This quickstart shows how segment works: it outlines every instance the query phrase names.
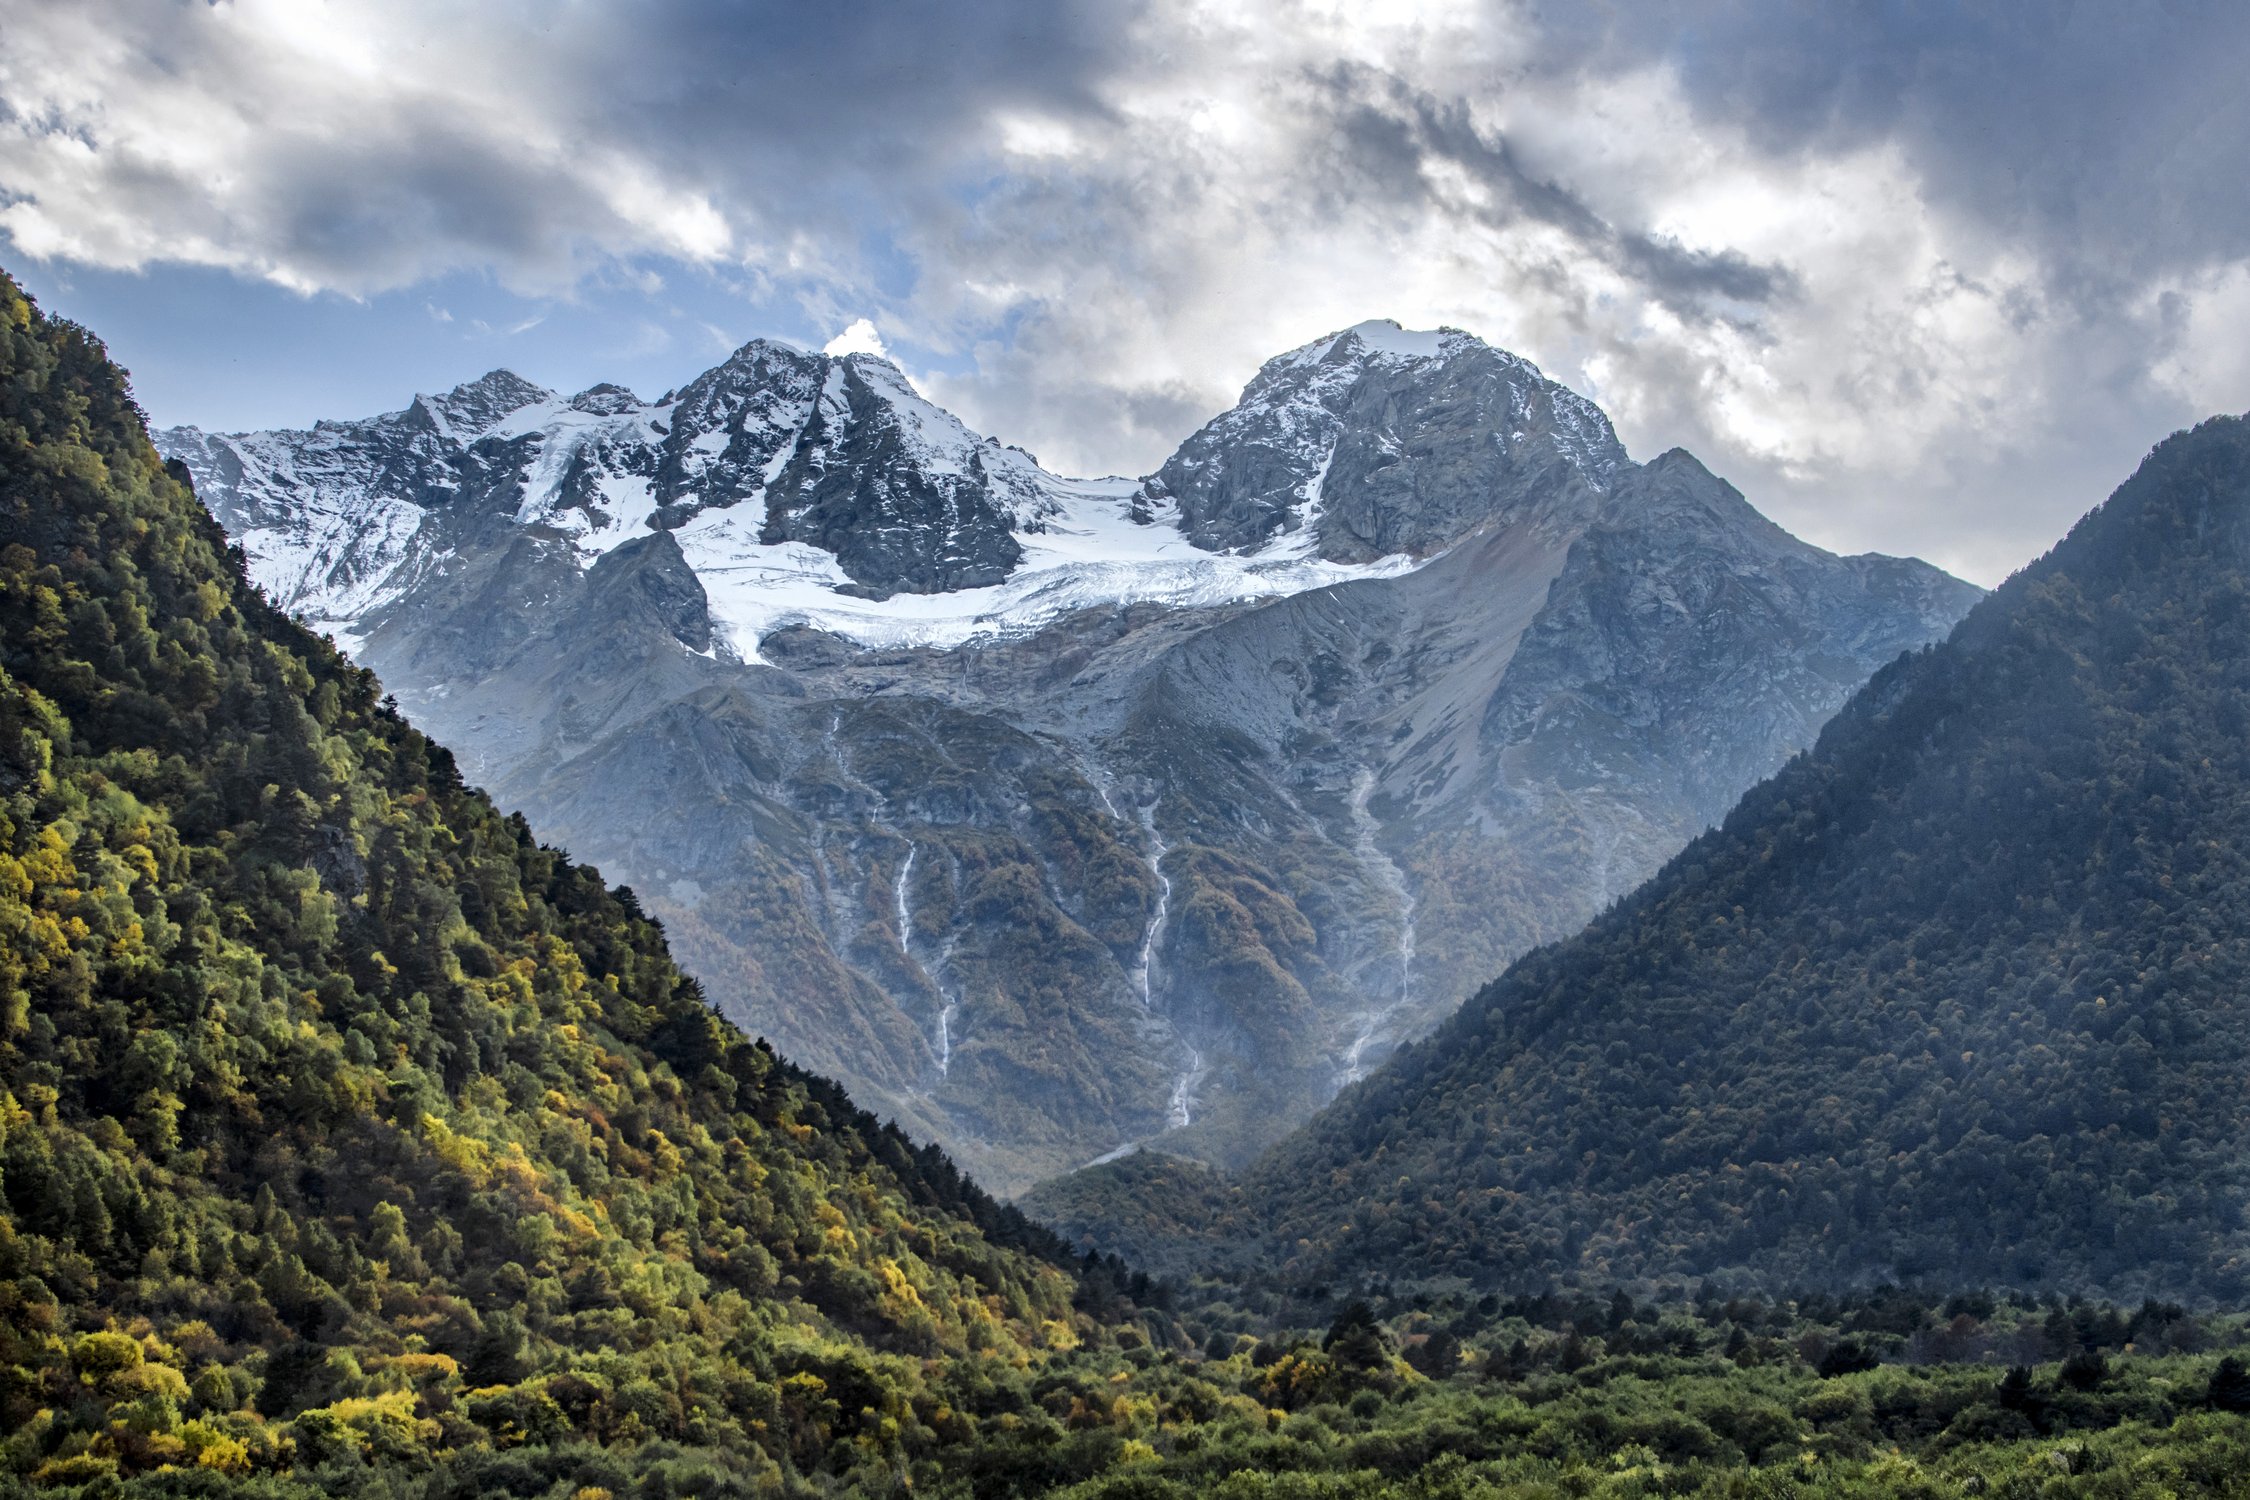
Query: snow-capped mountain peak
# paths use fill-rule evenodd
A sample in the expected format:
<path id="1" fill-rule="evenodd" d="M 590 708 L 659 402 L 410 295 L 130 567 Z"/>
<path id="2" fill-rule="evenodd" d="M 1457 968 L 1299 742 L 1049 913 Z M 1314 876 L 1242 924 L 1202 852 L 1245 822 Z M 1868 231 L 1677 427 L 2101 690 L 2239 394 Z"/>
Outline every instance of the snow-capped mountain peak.
<path id="1" fill-rule="evenodd" d="M 737 655 L 754 660 L 761 635 L 785 623 L 808 623 L 866 643 L 943 643 L 1031 629 L 1069 609 L 1120 602 L 1204 603 L 1260 597 L 1413 568 L 1478 527 L 1542 504 L 1585 507 L 1626 460 L 1602 414 L 1519 359 L 1458 330 L 1415 331 L 1374 319 L 1269 360 L 1234 407 L 1200 431 L 1149 481 L 1077 480 L 1049 473 L 1031 454 L 974 431 L 923 395 L 896 363 L 876 353 L 821 354 L 762 337 L 653 403 L 610 383 L 567 397 L 501 369 L 385 416 L 294 431 L 219 437 L 177 428 L 159 440 L 193 469 L 206 500 L 247 546 L 258 574 L 280 603 L 353 638 L 385 603 L 456 556 L 517 534 L 583 570 L 628 540 L 669 530 Z"/>
<path id="2" fill-rule="evenodd" d="M 510 416 L 526 408 L 556 401 L 556 394 L 506 369 L 496 369 L 473 381 L 461 383 L 440 397 L 416 396 L 415 406 L 433 416 L 447 436 L 467 442 L 488 432 Z"/>
<path id="3" fill-rule="evenodd" d="M 621 386 L 605 382 L 589 388 L 570 398 L 569 404 L 573 410 L 594 415 L 621 415 L 644 405 L 633 392 Z"/>
<path id="4" fill-rule="evenodd" d="M 1789 538 L 1683 453 L 1632 466 L 1600 413 L 1529 364 L 1463 333 L 1372 322 L 1336 332 L 1268 363 L 1153 479 L 1070 480 L 959 422 L 885 359 L 756 341 L 654 402 L 612 384 L 564 396 L 502 371 L 369 420 L 231 437 L 163 432 L 275 601 L 336 633 L 483 782 L 645 895 L 695 954 L 717 1003 L 1011 1186 L 1151 1135 L 1230 1157 L 1253 1152 L 1525 945 L 1582 922 L 1799 746 L 1867 670 L 1950 626 L 1974 591 L 1910 561 L 1835 558 Z"/>
<path id="5" fill-rule="evenodd" d="M 1481 343 L 1458 329 L 1407 330 L 1394 319 L 1370 319 L 1291 350 L 1275 360 L 1297 367 L 1323 363 L 1335 355 L 1345 359 L 1356 356 L 1406 360 L 1441 359 L 1462 343 Z"/>
<path id="6" fill-rule="evenodd" d="M 1560 493 L 1550 471 L 1559 468 L 1581 483 L 1564 498 L 1583 504 L 1607 489 L 1628 459 L 1606 417 L 1590 402 L 1545 377 L 1533 363 L 1458 330 L 1415 331 L 1374 319 L 1309 342 L 1264 364 L 1238 403 L 1188 440 L 1151 481 L 1151 490 L 1176 500 L 1186 535 L 1214 550 L 1256 551 L 1288 536 L 1300 550 L 1332 561 L 1359 562 L 1401 554 L 1428 556 L 1480 525 L 1513 517 L 1527 502 L 1554 503 Z"/>

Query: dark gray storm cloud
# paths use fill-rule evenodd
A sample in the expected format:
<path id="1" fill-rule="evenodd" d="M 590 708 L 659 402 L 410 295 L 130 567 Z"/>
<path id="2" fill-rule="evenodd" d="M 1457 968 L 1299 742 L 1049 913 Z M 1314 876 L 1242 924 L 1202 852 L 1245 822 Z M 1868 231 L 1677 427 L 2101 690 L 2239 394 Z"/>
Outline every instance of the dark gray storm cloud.
<path id="1" fill-rule="evenodd" d="M 1694 250 L 1663 234 L 1618 228 L 1561 182 L 1534 174 L 1520 163 L 1503 132 L 1479 124 L 1469 102 L 1415 86 L 1405 78 L 1364 66 L 1342 66 L 1320 72 L 1313 84 L 1335 122 L 1337 171 L 1349 174 L 1349 182 L 1330 196 L 1337 208 L 1379 194 L 1429 197 L 1438 164 L 1454 167 L 1484 186 L 1489 196 L 1473 210 L 1490 223 L 1530 220 L 1563 232 L 1589 255 L 1600 258 L 1685 317 L 1711 316 L 1715 303 L 1764 304 L 1789 294 L 1796 283 L 1786 266 L 1756 263 L 1735 250 Z"/>
<path id="2" fill-rule="evenodd" d="M 844 0 L 812 5 L 793 0 L 639 0 L 606 8 L 599 24 L 571 41 L 578 74 L 598 90 L 601 115 L 624 134 L 674 141 L 683 150 L 741 144 L 745 133 L 785 146 L 793 162 L 882 176 L 887 169 L 919 165 L 979 136 L 977 121 L 994 108 L 1038 107 L 1097 114 L 1104 108 L 1098 90 L 1145 8 L 1134 0 L 1058 0 L 1031 6 L 990 0 Z M 598 87 L 605 74 L 618 75 L 612 87 Z"/>
<path id="3" fill-rule="evenodd" d="M 2250 8 L 2232 0 L 2143 0 L 2105 4 L 2053 0 L 1967 6 L 1918 0 L 1733 0 L 1688 6 L 1668 0 L 1611 0 L 1599 6 L 1545 8 L 1546 44 L 1536 66 L 1557 75 L 1665 65 L 1705 116 L 1744 124 L 1759 147 L 1777 155 L 1894 144 L 1909 155 L 1932 196 L 1948 208 L 2041 243 L 2062 263 L 2085 275 L 2143 276 L 2242 254 L 2250 242 L 2250 196 L 2239 189 L 2250 167 Z"/>
<path id="4" fill-rule="evenodd" d="M 782 4 L 660 0 L 566 7 L 536 4 L 291 7 L 277 2 L 147 5 L 128 0 L 29 0 L 11 30 L 32 44 L 0 53 L 0 120 L 17 139 L 0 159 L 0 182 L 55 210 L 58 222 L 18 221 L 16 237 L 40 251 L 49 232 L 80 253 L 124 259 L 141 236 L 97 221 L 99 203 L 70 203 L 72 186 L 96 189 L 121 214 L 187 233 L 174 255 L 240 259 L 294 280 L 357 290 L 412 282 L 434 265 L 488 264 L 503 275 L 532 281 L 572 275 L 645 237 L 658 249 L 694 250 L 694 238 L 656 228 L 668 200 L 705 199 L 718 229 L 777 238 L 823 232 L 850 238 L 937 210 L 978 160 L 993 110 L 1099 116 L 1096 85 L 1125 45 L 1139 9 L 1133 1 Z"/>

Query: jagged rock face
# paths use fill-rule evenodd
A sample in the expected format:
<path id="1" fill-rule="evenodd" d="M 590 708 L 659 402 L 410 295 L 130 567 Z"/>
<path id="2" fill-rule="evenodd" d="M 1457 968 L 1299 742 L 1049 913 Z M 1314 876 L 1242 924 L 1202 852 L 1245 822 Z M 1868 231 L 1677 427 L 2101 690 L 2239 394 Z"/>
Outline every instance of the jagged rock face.
<path id="1" fill-rule="evenodd" d="M 1317 556 L 1352 563 L 1400 553 L 1424 557 L 1482 523 L 1539 524 L 1551 507 L 1603 490 L 1628 460 L 1606 417 L 1591 403 L 1542 376 L 1530 363 L 1459 332 L 1413 333 L 1379 322 L 1364 324 L 1278 357 L 1262 368 L 1237 405 L 1190 438 L 1156 475 L 1151 490 L 1178 503 L 1183 531 L 1196 545 L 1217 550 L 1255 549 L 1278 537 L 1295 536 Z"/>
<path id="2" fill-rule="evenodd" d="M 655 495 L 665 522 L 676 525 L 700 510 L 763 498 L 765 514 L 760 543 L 804 542 L 832 554 L 857 588 L 878 599 L 894 592 L 930 593 L 998 584 L 1022 558 L 1013 528 L 1041 513 L 1046 503 L 1037 469 L 1025 456 L 973 438 L 951 417 L 922 401 L 888 362 L 863 356 L 832 360 L 761 341 L 684 388 L 673 407 L 655 473 Z"/>
<path id="3" fill-rule="evenodd" d="M 806 543 L 833 558 L 843 585 L 866 597 L 942 592 L 999 583 L 1022 558 L 1015 531 L 1053 509 L 1052 480 L 1026 455 L 975 435 L 918 396 L 893 366 L 865 354 L 831 359 L 759 340 L 666 399 L 646 404 L 621 387 L 603 384 L 566 400 L 505 370 L 367 422 L 324 423 L 309 432 L 215 438 L 187 428 L 163 434 L 169 452 L 189 462 L 214 513 L 269 563 L 268 585 L 283 602 L 348 629 L 372 606 L 412 588 L 416 568 L 519 530 L 545 528 L 595 553 L 648 530 L 685 528 L 707 512 L 763 511 L 741 519 L 757 544 Z"/>
<path id="4" fill-rule="evenodd" d="M 1269 364 L 1244 397 L 1149 481 L 1067 481 L 928 407 L 888 365 L 757 344 L 656 404 L 604 386 L 564 401 L 503 373 L 373 421 L 235 438 L 163 433 L 277 599 L 340 635 L 501 800 L 638 892 L 719 1005 L 1011 1191 L 1135 1141 L 1239 1163 L 1454 1006 L 1525 947 L 1571 933 L 1797 749 L 1875 666 L 1948 630 L 1977 592 L 1916 561 L 1835 557 L 1790 538 L 1683 453 L 1633 466 L 1593 407 L 1475 339 L 1366 325 Z"/>

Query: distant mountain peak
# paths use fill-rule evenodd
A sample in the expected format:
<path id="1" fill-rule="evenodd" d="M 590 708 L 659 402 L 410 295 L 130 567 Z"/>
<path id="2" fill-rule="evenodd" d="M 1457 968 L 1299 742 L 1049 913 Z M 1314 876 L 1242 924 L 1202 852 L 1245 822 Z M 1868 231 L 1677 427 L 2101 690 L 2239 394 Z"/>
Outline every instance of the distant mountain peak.
<path id="1" fill-rule="evenodd" d="M 643 404 L 631 390 L 615 383 L 603 382 L 584 390 L 571 398 L 569 404 L 573 410 L 596 415 L 616 415 L 633 410 Z"/>
<path id="2" fill-rule="evenodd" d="M 735 348 L 721 364 L 721 368 L 733 366 L 752 366 L 777 358 L 795 361 L 812 361 L 825 357 L 794 342 L 763 335 L 748 340 Z"/>
<path id="3" fill-rule="evenodd" d="M 497 367 L 472 380 L 462 382 L 446 393 L 447 400 L 458 401 L 473 399 L 513 400 L 522 403 L 545 399 L 553 393 L 504 367 Z"/>
<path id="4" fill-rule="evenodd" d="M 475 775 L 632 879 L 706 963 L 715 998 L 1014 1186 L 1157 1133 L 1228 1159 L 1254 1148 L 1445 1010 L 1496 957 L 1573 927 L 1794 749 L 1868 670 L 1949 627 L 1974 592 L 1922 564 L 1850 564 L 1790 539 L 1684 456 L 1636 468 L 1593 405 L 1467 333 L 1360 323 L 1274 361 L 1153 480 L 1064 478 L 941 409 L 890 360 L 754 340 L 655 403 L 609 384 L 563 399 L 503 371 L 393 414 L 296 433 L 164 434 L 276 603 L 328 629 L 477 766 Z"/>
<path id="5" fill-rule="evenodd" d="M 1484 525 L 1523 516 L 1525 502 L 1557 500 L 1559 474 L 1580 481 L 1575 503 L 1590 506 L 1629 461 L 1605 414 L 1522 358 L 1454 328 L 1419 332 L 1382 318 L 1354 325 L 1267 361 L 1236 404 L 1189 439 L 1155 476 L 1150 489 L 1179 502 L 1182 528 L 1196 545 L 1220 551 L 1256 552 L 1285 539 L 1305 553 L 1341 563 L 1393 555 L 1429 556 Z"/>
<path id="6" fill-rule="evenodd" d="M 502 367 L 458 385 L 438 398 L 417 396 L 417 404 L 435 411 L 452 436 L 471 437 L 487 432 L 505 418 L 524 408 L 556 400 L 555 393 Z"/>

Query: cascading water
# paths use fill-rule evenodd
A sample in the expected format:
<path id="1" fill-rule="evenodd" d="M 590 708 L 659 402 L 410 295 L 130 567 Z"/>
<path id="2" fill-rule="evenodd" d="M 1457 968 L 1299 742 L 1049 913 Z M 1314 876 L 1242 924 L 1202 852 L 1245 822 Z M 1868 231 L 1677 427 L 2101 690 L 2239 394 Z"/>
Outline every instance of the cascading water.
<path id="1" fill-rule="evenodd" d="M 1396 998 L 1387 1004 L 1378 1003 L 1360 1014 L 1358 1031 L 1344 1054 L 1344 1084 L 1352 1084 L 1366 1075 L 1366 1052 L 1384 1036 L 1384 1028 L 1411 999 L 1415 946 L 1415 902 L 1403 872 L 1377 842 L 1378 823 L 1368 807 L 1377 783 L 1373 769 L 1362 768 L 1355 780 L 1350 806 L 1356 834 L 1355 849 L 1364 865 L 1374 870 L 1379 882 L 1393 895 L 1399 911 L 1399 984 Z"/>
<path id="2" fill-rule="evenodd" d="M 913 928 L 909 894 L 911 876 L 919 850 L 910 841 L 894 886 L 894 900 L 898 939 L 901 950 L 911 961 Z M 948 1076 L 952 1046 L 951 1029 L 958 1002 L 948 997 L 942 1005 L 937 1019 L 936 1034 L 932 1048 L 940 1078 Z M 950 943 L 940 958 L 940 970 L 950 955 Z"/>
<path id="3" fill-rule="evenodd" d="M 912 927 L 909 905 L 909 883 L 917 852 L 916 848 L 910 843 L 895 883 L 894 892 L 898 940 L 902 951 L 911 956 Z"/>
<path id="4" fill-rule="evenodd" d="M 1139 820 L 1147 843 L 1149 868 L 1158 886 L 1157 901 L 1145 931 L 1138 958 L 1138 980 L 1144 1012 L 1154 1016 L 1153 968 L 1169 909 L 1172 885 L 1162 866 L 1169 848 L 1156 826 L 1154 802 L 1141 810 Z M 1193 1123 L 1194 1093 L 1205 1072 L 1205 1060 L 1200 1050 L 1180 1037 L 1188 1061 L 1177 1076 L 1168 1099 L 1168 1129 L 1183 1129 Z M 1135 1140 L 1124 1143 L 1085 1164 L 1092 1167 L 1116 1160 L 1138 1149 L 1145 1141 Z M 1109 798 L 1103 793 L 1104 804 L 1109 806 Z"/>
<path id="5" fill-rule="evenodd" d="M 1155 825 L 1155 805 L 1142 811 L 1141 822 L 1148 841 L 1150 869 L 1158 884 L 1158 899 L 1145 932 L 1139 955 L 1138 968 L 1139 987 L 1144 1010 L 1153 1012 L 1152 983 L 1152 965 L 1167 916 L 1172 887 L 1163 870 L 1163 860 L 1169 849 Z"/>
<path id="6" fill-rule="evenodd" d="M 936 1035 L 932 1050 L 941 1079 L 949 1075 L 951 1055 L 953 1048 L 953 1024 L 959 1008 L 958 996 L 944 994 L 943 977 L 949 970 L 955 946 L 959 940 L 958 933 L 947 937 L 940 949 L 935 965 L 928 970 L 944 999 L 937 1018 Z"/>
<path id="7" fill-rule="evenodd" d="M 1185 1128 L 1193 1123 L 1194 1087 L 1202 1080 L 1204 1061 L 1202 1053 L 1192 1045 L 1184 1042 L 1190 1060 L 1174 1086 L 1170 1102 L 1172 1129 Z"/>

